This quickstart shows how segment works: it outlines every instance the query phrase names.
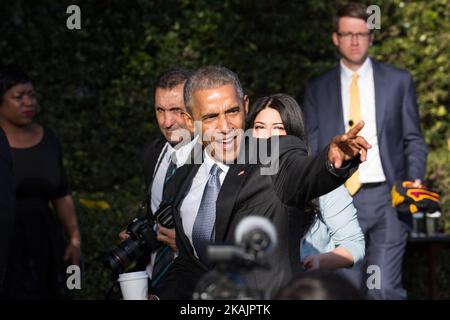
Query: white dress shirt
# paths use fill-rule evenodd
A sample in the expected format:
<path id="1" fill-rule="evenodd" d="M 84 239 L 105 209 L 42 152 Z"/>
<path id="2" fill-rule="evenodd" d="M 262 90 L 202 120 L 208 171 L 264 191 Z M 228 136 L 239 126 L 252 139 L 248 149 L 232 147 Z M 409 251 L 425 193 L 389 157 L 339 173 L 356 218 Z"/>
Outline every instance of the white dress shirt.
<path id="1" fill-rule="evenodd" d="M 195 248 L 192 241 L 192 235 L 194 223 L 198 212 L 205 187 L 210 176 L 210 172 L 213 165 L 217 164 L 222 171 L 219 176 L 220 183 L 222 185 L 228 171 L 229 167 L 221 162 L 216 161 L 204 150 L 204 161 L 195 176 L 189 191 L 182 203 L 180 210 L 180 215 L 182 220 L 184 232 L 188 238 L 193 248 L 196 255 Z"/>
<path id="2" fill-rule="evenodd" d="M 192 150 L 198 138 L 197 135 L 192 141 L 185 145 L 177 149 L 173 148 L 167 141 L 164 146 L 158 158 L 157 163 L 154 170 L 154 175 L 152 183 L 151 194 L 151 209 L 153 213 L 158 209 L 162 200 L 163 194 L 164 182 L 165 178 L 171 159 L 172 154 L 175 153 L 177 169 L 184 165 L 189 158 Z M 151 278 L 154 263 L 156 256 L 156 252 L 152 252 L 149 263 L 146 269 L 149 276 Z M 177 255 L 175 252 L 175 256 Z"/>
<path id="3" fill-rule="evenodd" d="M 174 148 L 167 142 L 163 148 L 158 158 L 157 164 L 154 170 L 154 176 L 152 184 L 151 197 L 151 208 L 152 212 L 156 212 L 162 200 L 164 183 L 165 178 L 167 170 L 170 164 L 171 158 L 173 153 L 175 153 L 174 157 L 177 159 L 176 162 L 177 168 L 179 168 L 185 164 L 187 160 L 190 156 L 192 150 L 198 138 L 197 135 L 192 141 L 185 145 L 177 149 Z"/>
<path id="4" fill-rule="evenodd" d="M 386 180 L 381 161 L 378 143 L 376 122 L 375 101 L 375 93 L 372 63 L 368 57 L 364 63 L 356 72 L 359 76 L 358 83 L 359 95 L 360 99 L 361 117 L 365 124 L 364 128 L 360 131 L 360 135 L 365 138 L 372 147 L 368 150 L 367 161 L 363 162 L 359 167 L 360 171 L 360 179 L 361 183 L 373 183 L 382 182 Z M 340 74 L 341 82 L 341 92 L 344 120 L 344 124 L 347 132 L 349 129 L 350 98 L 350 88 L 354 71 L 345 66 L 342 60 L 340 64 L 341 70 Z"/>

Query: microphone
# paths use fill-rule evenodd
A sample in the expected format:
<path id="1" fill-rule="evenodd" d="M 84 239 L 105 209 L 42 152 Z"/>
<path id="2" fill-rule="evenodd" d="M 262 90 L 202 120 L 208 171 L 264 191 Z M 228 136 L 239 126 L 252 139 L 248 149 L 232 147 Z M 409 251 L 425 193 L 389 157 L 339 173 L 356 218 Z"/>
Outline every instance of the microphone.
<path id="1" fill-rule="evenodd" d="M 235 232 L 235 241 L 237 245 L 244 247 L 247 252 L 259 255 L 270 253 L 277 245 L 277 234 L 274 226 L 267 218 L 259 216 L 250 216 L 243 219 L 238 225 Z"/>
<path id="2" fill-rule="evenodd" d="M 273 251 L 277 244 L 277 233 L 273 224 L 266 218 L 259 216 L 250 216 L 241 220 L 237 226 L 235 232 L 235 245 L 211 245 L 207 247 L 208 259 L 216 264 L 214 269 L 208 273 L 198 282 L 193 298 L 197 300 L 222 299 L 265 299 L 264 293 L 248 284 L 245 274 L 256 269 L 266 269 L 271 267 L 262 259 L 264 255 Z"/>
<path id="3" fill-rule="evenodd" d="M 207 251 L 208 257 L 210 261 L 228 263 L 234 261 L 238 265 L 240 261 L 245 264 L 250 263 L 258 263 L 258 259 L 270 252 L 277 246 L 277 233 L 273 224 L 266 218 L 259 216 L 249 216 L 240 221 L 235 231 L 235 245 L 218 245 L 208 246 Z"/>

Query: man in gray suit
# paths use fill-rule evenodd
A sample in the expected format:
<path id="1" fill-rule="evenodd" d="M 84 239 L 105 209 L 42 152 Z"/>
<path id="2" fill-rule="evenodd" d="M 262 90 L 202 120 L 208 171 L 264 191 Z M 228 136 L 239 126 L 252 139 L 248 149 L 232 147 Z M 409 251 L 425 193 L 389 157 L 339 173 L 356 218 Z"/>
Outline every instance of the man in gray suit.
<path id="1" fill-rule="evenodd" d="M 354 204 L 358 211 L 358 219 L 366 238 L 366 255 L 362 268 L 355 267 L 348 272 L 352 278 L 362 284 L 372 298 L 379 299 L 406 299 L 406 292 L 402 287 L 402 262 L 408 234 L 408 223 L 402 223 L 391 204 L 390 189 L 396 180 L 415 180 L 418 184 L 424 177 L 427 153 L 427 149 L 420 130 L 419 117 L 413 80 L 408 72 L 376 61 L 368 57 L 368 51 L 373 39 L 373 35 L 366 22 L 368 17 L 365 5 L 352 3 L 340 8 L 334 22 L 333 43 L 338 48 L 341 58 L 339 65 L 309 82 L 305 94 L 304 109 L 311 147 L 314 154 L 323 149 L 333 136 L 343 133 L 362 119 L 366 125 L 360 134 L 374 147 L 369 151 L 367 160 L 345 184 L 354 198 Z M 362 276 L 371 276 L 366 282 Z"/>

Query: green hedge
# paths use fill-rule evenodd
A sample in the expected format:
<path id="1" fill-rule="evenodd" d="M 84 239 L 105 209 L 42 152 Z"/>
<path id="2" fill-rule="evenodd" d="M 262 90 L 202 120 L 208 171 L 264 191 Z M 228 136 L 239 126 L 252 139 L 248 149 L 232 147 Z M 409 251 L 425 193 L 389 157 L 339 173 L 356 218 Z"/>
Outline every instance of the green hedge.
<path id="1" fill-rule="evenodd" d="M 140 163 L 141 147 L 157 132 L 149 96 L 153 79 L 162 71 L 173 65 L 195 68 L 209 64 L 222 64 L 237 72 L 252 102 L 261 95 L 277 92 L 287 92 L 302 101 L 305 82 L 312 76 L 320 73 L 336 64 L 337 55 L 330 41 L 331 17 L 335 5 L 344 1 L 246 1 L 234 0 L 212 1 L 205 0 L 111 1 L 48 1 L 3 0 L 0 12 L 0 63 L 18 63 L 28 70 L 33 77 L 39 94 L 40 112 L 37 120 L 53 128 L 62 141 L 66 165 L 69 169 L 82 232 L 86 275 L 82 290 L 75 295 L 79 298 L 103 298 L 109 284 L 108 275 L 97 258 L 117 243 L 117 234 L 132 218 L 131 209 L 141 201 L 143 190 Z M 416 81 L 422 128 L 431 150 L 427 176 L 431 186 L 442 192 L 447 233 L 450 229 L 449 180 L 450 176 L 447 140 L 450 135 L 449 94 L 450 28 L 450 3 L 446 0 L 414 1 L 370 1 L 381 6 L 381 30 L 376 32 L 376 40 L 371 52 L 376 58 L 410 70 Z M 69 4 L 79 4 L 82 14 L 82 29 L 71 31 L 66 28 L 66 9 Z M 424 296 L 417 285 L 408 278 L 414 298 Z M 443 276 L 447 282 L 450 277 L 448 269 Z M 427 278 L 414 279 L 425 283 Z"/>

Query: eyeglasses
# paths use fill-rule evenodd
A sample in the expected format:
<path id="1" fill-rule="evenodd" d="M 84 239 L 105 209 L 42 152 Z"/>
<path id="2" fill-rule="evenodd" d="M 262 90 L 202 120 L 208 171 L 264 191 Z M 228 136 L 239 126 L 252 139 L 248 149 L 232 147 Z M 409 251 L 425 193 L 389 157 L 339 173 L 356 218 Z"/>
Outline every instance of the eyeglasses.
<path id="1" fill-rule="evenodd" d="M 368 38 L 371 33 L 369 32 L 360 32 L 356 33 L 348 32 L 337 32 L 338 36 L 343 38 L 346 39 L 353 39 L 354 36 L 358 38 L 358 39 L 360 38 L 364 39 Z"/>

